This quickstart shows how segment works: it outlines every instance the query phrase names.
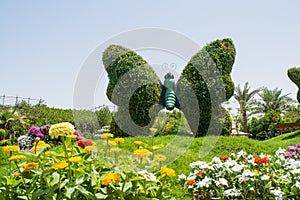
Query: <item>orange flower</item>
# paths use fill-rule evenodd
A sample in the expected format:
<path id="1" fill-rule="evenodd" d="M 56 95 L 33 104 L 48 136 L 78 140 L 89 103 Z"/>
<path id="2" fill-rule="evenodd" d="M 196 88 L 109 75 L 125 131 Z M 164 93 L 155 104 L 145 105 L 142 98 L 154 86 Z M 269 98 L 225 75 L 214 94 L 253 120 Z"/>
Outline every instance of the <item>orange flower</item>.
<path id="1" fill-rule="evenodd" d="M 203 171 L 199 171 L 195 174 L 198 176 L 200 176 L 205 173 Z"/>
<path id="2" fill-rule="evenodd" d="M 268 164 L 269 163 L 269 159 L 266 157 L 262 157 L 264 158 L 255 158 L 254 161 L 255 164 Z"/>
<path id="3" fill-rule="evenodd" d="M 186 181 L 186 185 L 195 185 L 196 183 L 195 179 L 191 179 Z"/>
<path id="4" fill-rule="evenodd" d="M 229 157 L 226 155 L 222 155 L 218 158 L 220 158 L 220 160 L 228 160 Z"/>
<path id="5" fill-rule="evenodd" d="M 111 173 L 113 174 L 109 174 L 102 179 L 101 181 L 102 185 L 108 185 L 110 183 L 117 185 L 119 184 L 119 175 L 115 173 Z"/>

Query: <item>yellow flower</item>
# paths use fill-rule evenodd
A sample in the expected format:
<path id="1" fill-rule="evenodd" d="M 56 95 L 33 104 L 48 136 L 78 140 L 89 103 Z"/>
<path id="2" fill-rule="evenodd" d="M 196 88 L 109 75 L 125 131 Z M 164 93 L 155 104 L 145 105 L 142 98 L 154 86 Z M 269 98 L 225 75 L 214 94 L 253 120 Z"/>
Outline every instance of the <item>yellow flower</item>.
<path id="1" fill-rule="evenodd" d="M 152 134 L 153 134 L 157 132 L 157 128 L 152 128 L 154 127 L 150 128 L 149 129 Z"/>
<path id="2" fill-rule="evenodd" d="M 143 142 L 141 141 L 134 141 L 134 144 L 139 145 L 143 144 Z"/>
<path id="3" fill-rule="evenodd" d="M 52 138 L 58 138 L 60 136 L 64 137 L 69 135 L 73 135 L 74 131 L 75 133 L 75 129 L 74 127 L 71 123 L 67 122 L 62 122 L 64 123 L 60 123 L 52 125 L 49 130 L 49 134 L 51 137 Z"/>
<path id="4" fill-rule="evenodd" d="M 105 139 L 109 138 L 113 138 L 115 136 L 111 133 L 105 133 L 101 135 L 101 138 Z"/>
<path id="5" fill-rule="evenodd" d="M 45 154 L 45 156 L 48 156 L 52 153 L 50 151 L 46 151 Z"/>
<path id="6" fill-rule="evenodd" d="M 67 164 L 65 161 L 59 161 L 59 162 L 52 164 L 51 167 L 52 168 L 56 170 L 62 169 L 68 166 L 68 162 Z"/>
<path id="7" fill-rule="evenodd" d="M 66 157 L 67 155 L 65 152 L 63 152 L 59 154 L 59 156 Z M 68 156 L 71 156 L 71 153 L 69 152 L 68 151 Z"/>
<path id="8" fill-rule="evenodd" d="M 108 145 L 110 146 L 114 146 L 118 144 L 114 141 L 108 141 Z"/>
<path id="9" fill-rule="evenodd" d="M 154 156 L 154 160 L 161 162 L 165 161 L 167 158 L 167 157 L 161 154 L 158 154 Z"/>
<path id="10" fill-rule="evenodd" d="M 115 138 L 114 142 L 115 141 L 117 143 L 124 143 L 124 139 L 122 138 Z"/>
<path id="11" fill-rule="evenodd" d="M 113 174 L 109 174 L 102 179 L 101 181 L 102 185 L 108 185 L 110 183 L 117 185 L 119 184 L 119 175 L 115 173 L 111 173 Z"/>
<path id="12" fill-rule="evenodd" d="M 4 139 L 0 141 L 0 143 L 5 143 L 10 141 L 8 139 Z"/>
<path id="13" fill-rule="evenodd" d="M 36 146 L 36 141 L 33 146 L 30 150 L 30 151 L 35 152 L 33 151 L 38 151 L 43 147 L 49 148 L 52 147 L 48 144 L 47 144 L 43 141 L 38 141 L 37 145 Z"/>
<path id="14" fill-rule="evenodd" d="M 168 122 L 165 126 L 166 129 L 170 129 L 173 128 L 174 125 L 169 123 Z"/>
<path id="15" fill-rule="evenodd" d="M 134 156 L 140 158 L 145 158 L 151 155 L 152 154 L 149 150 L 145 149 L 138 149 L 134 151 Z"/>
<path id="16" fill-rule="evenodd" d="M 116 153 L 121 151 L 121 149 L 119 148 L 111 148 L 110 152 L 111 151 L 112 152 L 116 152 Z"/>
<path id="17" fill-rule="evenodd" d="M 170 176 L 168 177 L 175 176 L 175 171 L 172 169 L 166 167 L 162 167 L 164 168 L 161 168 L 160 173 L 163 175 Z"/>
<path id="18" fill-rule="evenodd" d="M 68 135 L 67 138 L 74 139 L 78 138 L 76 137 L 78 136 L 74 134 L 72 135 Z"/>
<path id="19" fill-rule="evenodd" d="M 20 150 L 19 146 L 7 146 L 3 147 L 3 152 L 9 152 L 16 151 L 20 151 Z"/>
<path id="20" fill-rule="evenodd" d="M 85 151 L 90 152 L 97 152 L 97 147 L 95 146 L 86 146 L 84 149 Z"/>
<path id="21" fill-rule="evenodd" d="M 11 156 L 10 158 L 7 159 L 11 161 L 20 160 L 26 158 L 24 155 L 13 155 L 15 156 Z"/>
<path id="22" fill-rule="evenodd" d="M 25 172 L 29 172 L 33 169 L 38 168 L 39 164 L 34 162 L 29 163 L 25 164 L 24 163 Z"/>
<path id="23" fill-rule="evenodd" d="M 80 161 L 82 159 L 79 157 L 73 157 L 69 158 L 70 163 L 71 162 L 74 162 L 75 163 Z"/>

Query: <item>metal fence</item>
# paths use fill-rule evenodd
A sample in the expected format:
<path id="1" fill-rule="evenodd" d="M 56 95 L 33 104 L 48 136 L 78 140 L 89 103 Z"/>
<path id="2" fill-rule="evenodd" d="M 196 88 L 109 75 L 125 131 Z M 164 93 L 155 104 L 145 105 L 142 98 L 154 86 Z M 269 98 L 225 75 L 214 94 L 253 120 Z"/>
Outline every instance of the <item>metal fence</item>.
<path id="1" fill-rule="evenodd" d="M 14 96 L 6 96 L 4 93 L 1 97 L 0 95 L 0 105 L 15 105 L 22 102 L 25 102 L 31 105 L 34 105 L 43 103 L 45 101 L 41 98 L 37 99 L 37 98 L 26 97 Z"/>
<path id="2" fill-rule="evenodd" d="M 91 111 L 96 111 L 101 109 L 105 107 L 108 107 L 111 112 L 113 112 L 117 111 L 117 106 L 113 105 L 103 105 L 105 104 L 98 106 L 91 109 Z"/>

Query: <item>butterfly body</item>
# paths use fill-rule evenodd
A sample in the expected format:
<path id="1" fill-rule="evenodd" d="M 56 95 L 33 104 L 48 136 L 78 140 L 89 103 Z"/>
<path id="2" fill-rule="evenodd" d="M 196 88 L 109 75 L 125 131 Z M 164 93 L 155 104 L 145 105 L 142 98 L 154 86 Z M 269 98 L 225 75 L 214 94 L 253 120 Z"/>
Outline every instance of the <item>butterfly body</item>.
<path id="1" fill-rule="evenodd" d="M 167 110 L 171 110 L 170 111 L 174 109 L 176 102 L 175 87 L 174 76 L 170 73 L 169 73 L 165 76 L 164 85 L 164 86 L 166 90 L 164 96 L 165 94 L 164 100 L 164 104 Z"/>

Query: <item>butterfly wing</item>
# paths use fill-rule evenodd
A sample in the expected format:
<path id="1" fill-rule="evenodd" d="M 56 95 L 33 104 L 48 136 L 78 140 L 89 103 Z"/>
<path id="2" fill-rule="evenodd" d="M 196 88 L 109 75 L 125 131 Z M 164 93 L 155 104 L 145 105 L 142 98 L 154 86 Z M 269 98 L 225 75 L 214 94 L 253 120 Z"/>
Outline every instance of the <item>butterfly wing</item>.
<path id="1" fill-rule="evenodd" d="M 234 45 L 231 39 L 223 39 L 214 41 L 208 44 L 193 56 L 182 72 L 176 86 L 176 94 L 179 100 L 177 104 L 178 108 L 181 109 L 188 121 L 192 132 L 196 134 L 196 136 L 202 136 L 208 133 L 213 133 L 217 134 L 221 132 L 225 134 L 231 133 L 231 121 L 230 116 L 221 105 L 224 102 L 232 96 L 234 91 L 234 84 L 230 76 L 236 53 Z"/>
<path id="2" fill-rule="evenodd" d="M 139 135 L 148 133 L 148 129 L 151 125 L 154 119 L 154 115 L 156 115 L 160 108 L 158 105 L 160 102 L 161 84 L 158 76 L 149 64 L 140 56 L 134 51 L 118 45 L 110 45 L 103 53 L 102 59 L 109 78 L 109 83 L 107 87 L 106 95 L 110 101 L 118 106 L 118 112 L 114 115 L 114 119 L 122 130 L 126 133 L 132 135 Z"/>

